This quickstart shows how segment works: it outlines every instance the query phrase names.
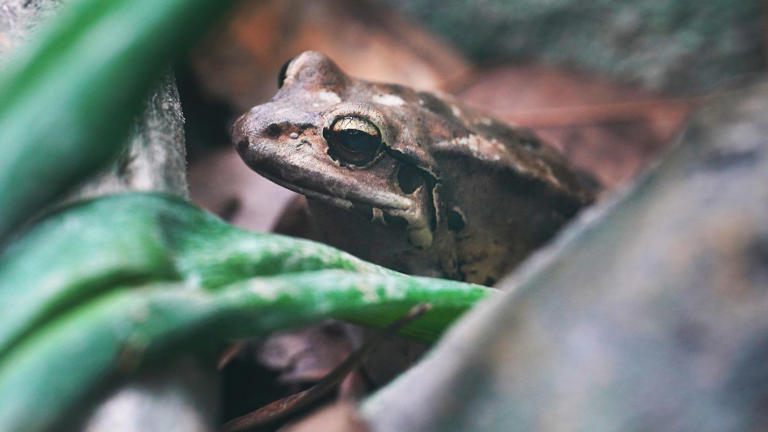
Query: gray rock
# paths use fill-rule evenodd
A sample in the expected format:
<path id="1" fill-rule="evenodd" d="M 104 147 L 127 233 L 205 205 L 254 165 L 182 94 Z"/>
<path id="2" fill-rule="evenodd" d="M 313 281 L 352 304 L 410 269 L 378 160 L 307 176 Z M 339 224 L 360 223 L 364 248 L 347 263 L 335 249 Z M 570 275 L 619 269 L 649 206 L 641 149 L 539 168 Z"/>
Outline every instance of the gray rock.
<path id="1" fill-rule="evenodd" d="M 531 258 L 512 278 L 501 283 L 507 292 L 480 305 L 454 327 L 427 359 L 364 404 L 364 414 L 374 431 L 625 430 L 724 431 L 767 430 L 768 362 L 768 156 L 768 81 L 758 85 L 724 95 L 696 114 L 676 147 L 656 167 L 629 190 L 589 210 L 550 247 Z"/>
<path id="2" fill-rule="evenodd" d="M 114 389 L 86 416 L 87 420 L 82 424 L 74 425 L 67 429 L 88 432 L 133 432 L 166 431 L 202 432 L 216 430 L 216 419 L 218 403 L 218 383 L 215 374 L 210 373 L 207 366 L 191 358 L 182 358 L 144 374 L 122 386 Z"/>
<path id="3" fill-rule="evenodd" d="M 476 60 L 532 59 L 542 61 L 569 64 L 629 81 L 637 82 L 649 88 L 691 93 L 706 91 L 739 75 L 763 72 L 766 66 L 762 2 L 758 0 L 675 0 L 593 0 L 588 2 L 577 0 L 542 1 L 538 0 L 488 0 L 480 2 L 461 0 L 383 0 L 404 10 L 453 42 Z"/>
<path id="4" fill-rule="evenodd" d="M 13 49 L 28 39 L 37 27 L 55 12 L 62 5 L 62 0 L 0 0 L 0 64 Z"/>
<path id="5" fill-rule="evenodd" d="M 128 191 L 155 191 L 171 193 L 188 198 L 188 188 L 186 176 L 186 150 L 184 138 L 184 119 L 174 76 L 170 68 L 162 77 L 154 92 L 148 96 L 144 112 L 134 123 L 127 142 L 117 159 L 107 170 L 91 179 L 79 188 L 72 198 L 90 197 Z"/>

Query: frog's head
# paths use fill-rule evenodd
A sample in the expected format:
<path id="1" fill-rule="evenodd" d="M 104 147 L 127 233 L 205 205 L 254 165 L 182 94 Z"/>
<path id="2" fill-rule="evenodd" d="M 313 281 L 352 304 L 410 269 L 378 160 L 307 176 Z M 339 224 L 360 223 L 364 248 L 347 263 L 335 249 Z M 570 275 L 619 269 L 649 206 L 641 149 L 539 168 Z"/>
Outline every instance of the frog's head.
<path id="1" fill-rule="evenodd" d="M 307 196 L 347 210 L 361 212 L 370 219 L 381 224 L 405 227 L 411 244 L 419 248 L 429 247 L 440 215 L 437 204 L 439 180 L 438 172 L 425 140 L 435 139 L 434 134 L 451 135 L 451 124 L 443 122 L 423 106 L 424 102 L 417 92 L 400 86 L 370 83 L 347 76 L 330 59 L 316 52 L 305 52 L 286 63 L 279 76 L 279 91 L 268 103 L 254 107 L 238 119 L 233 128 L 233 139 L 240 155 L 251 168 L 275 182 Z"/>

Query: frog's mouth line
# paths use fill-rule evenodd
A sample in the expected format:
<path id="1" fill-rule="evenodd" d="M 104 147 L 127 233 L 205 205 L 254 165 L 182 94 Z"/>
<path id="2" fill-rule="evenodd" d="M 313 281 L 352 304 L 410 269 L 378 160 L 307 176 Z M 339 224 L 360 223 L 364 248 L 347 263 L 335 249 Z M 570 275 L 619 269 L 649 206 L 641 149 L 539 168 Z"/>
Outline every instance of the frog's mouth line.
<path id="1" fill-rule="evenodd" d="M 319 199 L 332 204 L 338 207 L 350 210 L 354 210 L 359 205 L 369 206 L 374 208 L 378 208 L 384 211 L 394 211 L 401 212 L 408 209 L 407 207 L 401 207 L 389 205 L 377 202 L 373 200 L 342 198 L 320 191 L 299 186 L 283 180 L 275 176 L 270 175 L 263 172 L 258 173 L 272 182 L 295 192 L 304 195 L 309 198 Z"/>
<path id="2" fill-rule="evenodd" d="M 358 200 L 341 198 L 322 192 L 298 186 L 259 171 L 259 173 L 269 180 L 292 191 L 302 194 L 309 198 L 319 199 L 337 207 L 353 212 L 360 212 L 360 206 L 367 206 L 370 208 L 377 208 L 392 215 L 404 218 L 408 227 L 409 242 L 419 248 L 424 249 L 432 244 L 433 237 L 429 216 L 420 213 L 407 215 L 410 212 L 408 207 L 397 207 L 389 205 L 382 205 L 371 200 Z M 381 220 L 385 225 L 387 224 Z"/>

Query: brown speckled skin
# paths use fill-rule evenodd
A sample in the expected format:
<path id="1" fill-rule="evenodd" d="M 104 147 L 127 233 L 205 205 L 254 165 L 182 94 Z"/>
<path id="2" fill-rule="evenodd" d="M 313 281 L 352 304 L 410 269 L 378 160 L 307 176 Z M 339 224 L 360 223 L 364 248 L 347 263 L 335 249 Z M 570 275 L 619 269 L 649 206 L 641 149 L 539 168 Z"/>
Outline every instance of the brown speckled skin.
<path id="1" fill-rule="evenodd" d="M 570 168 L 562 156 L 529 133 L 505 125 L 460 104 L 446 96 L 420 92 L 398 85 L 371 83 L 346 76 L 330 59 L 316 52 L 305 52 L 290 61 L 283 85 L 273 99 L 252 109 L 237 120 L 232 131 L 238 152 L 251 168 L 282 185 L 307 196 L 314 221 L 324 241 L 368 260 L 408 273 L 450 278 L 490 284 L 554 234 L 577 210 L 594 200 L 594 189 Z M 377 158 L 363 167 L 346 166 L 329 155 L 323 132 L 337 117 L 351 115 L 367 118 L 379 128 L 385 145 Z M 410 193 L 402 191 L 398 174 L 410 170 L 419 186 Z"/>

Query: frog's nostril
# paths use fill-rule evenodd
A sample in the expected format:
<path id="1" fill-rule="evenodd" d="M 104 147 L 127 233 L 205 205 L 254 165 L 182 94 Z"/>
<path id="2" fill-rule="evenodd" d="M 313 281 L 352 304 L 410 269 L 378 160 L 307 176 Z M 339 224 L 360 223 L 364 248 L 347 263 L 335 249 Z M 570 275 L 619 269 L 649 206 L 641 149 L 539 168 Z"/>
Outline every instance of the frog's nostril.
<path id="1" fill-rule="evenodd" d="M 264 131 L 266 135 L 267 136 L 271 138 L 276 138 L 280 136 L 282 132 L 282 128 L 279 124 L 273 123 L 266 127 L 265 131 Z"/>
<path id="2" fill-rule="evenodd" d="M 247 150 L 249 146 L 249 142 L 247 138 L 243 138 L 236 143 L 236 149 L 240 152 L 246 151 Z"/>

